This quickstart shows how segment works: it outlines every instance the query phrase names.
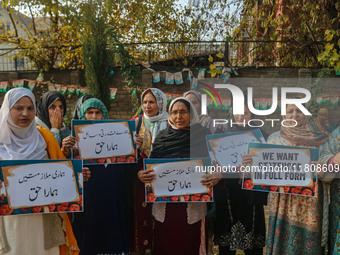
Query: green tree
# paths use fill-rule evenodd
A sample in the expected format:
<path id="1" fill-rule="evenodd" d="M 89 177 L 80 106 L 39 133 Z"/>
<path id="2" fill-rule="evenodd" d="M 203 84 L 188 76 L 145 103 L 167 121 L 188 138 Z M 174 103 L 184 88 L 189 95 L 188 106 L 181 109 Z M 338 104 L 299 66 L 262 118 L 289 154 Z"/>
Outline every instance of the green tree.
<path id="1" fill-rule="evenodd" d="M 84 6 L 84 23 L 83 52 L 85 71 L 86 82 L 89 87 L 92 94 L 96 97 L 102 100 L 109 110 L 110 104 L 109 88 L 113 80 L 113 70 L 116 65 L 121 67 L 120 74 L 125 77 L 125 81 L 128 87 L 138 90 L 141 86 L 141 74 L 139 68 L 135 65 L 134 60 L 125 49 L 123 44 L 120 41 L 121 37 L 116 33 L 114 27 L 110 26 L 106 20 L 108 16 L 106 6 L 99 0 L 94 0 L 85 5 Z"/>
<path id="2" fill-rule="evenodd" d="M 85 6 L 84 14 L 84 24 L 83 51 L 83 55 L 85 70 L 85 76 L 87 85 L 90 89 L 90 92 L 96 97 L 103 101 L 103 102 L 109 110 L 110 104 L 109 87 L 113 80 L 112 74 L 115 63 L 115 52 L 108 45 L 109 39 L 111 35 L 110 32 L 109 27 L 106 22 L 106 12 L 102 5 L 100 5 L 95 1 L 91 2 Z"/>

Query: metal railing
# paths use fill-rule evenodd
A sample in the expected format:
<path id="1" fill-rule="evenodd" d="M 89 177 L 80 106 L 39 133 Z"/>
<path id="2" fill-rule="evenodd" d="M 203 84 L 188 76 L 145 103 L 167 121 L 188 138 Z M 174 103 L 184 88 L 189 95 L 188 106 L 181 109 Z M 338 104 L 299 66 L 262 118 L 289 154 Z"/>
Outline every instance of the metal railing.
<path id="1" fill-rule="evenodd" d="M 126 43 L 125 47 L 130 53 L 138 64 L 148 63 L 165 66 L 186 67 L 194 67 L 207 66 L 212 62 L 223 62 L 227 66 L 286 67 L 294 67 L 298 68 L 305 67 L 317 67 L 318 65 L 316 53 L 321 51 L 324 46 L 324 42 L 307 42 L 281 41 L 258 41 L 244 40 L 231 42 L 223 41 L 197 41 L 175 42 Z M 37 70 L 34 64 L 26 57 L 17 57 L 23 55 L 20 48 L 10 48 L 8 49 L 0 49 L 0 71 L 22 71 Z M 63 56 L 58 56 L 58 61 L 54 64 L 54 68 L 58 69 L 63 60 Z M 75 69 L 78 67 L 70 67 Z"/>
<path id="2" fill-rule="evenodd" d="M 283 41 L 266 41 L 244 40 L 242 41 L 234 41 L 230 42 L 226 41 L 200 41 L 178 42 L 160 42 L 140 44 L 127 44 L 126 46 L 138 62 L 159 63 L 165 65 L 189 67 L 196 66 L 206 66 L 210 64 L 207 57 L 212 56 L 214 62 L 223 62 L 227 65 L 235 66 L 278 67 L 315 67 L 318 65 L 317 60 L 317 54 L 324 46 L 324 42 L 305 42 Z M 223 56 L 222 58 L 217 56 Z"/>
<path id="3" fill-rule="evenodd" d="M 36 70 L 34 63 L 30 61 L 28 57 L 19 57 L 21 54 L 22 50 L 17 48 L 7 48 L 5 49 L 0 49 L 0 71 L 21 71 L 32 70 Z"/>
<path id="4" fill-rule="evenodd" d="M 132 55 L 138 63 L 148 62 L 149 63 L 158 63 L 167 66 L 181 66 L 185 67 L 196 66 L 203 66 L 207 65 L 208 61 L 207 56 L 220 53 L 224 56 L 215 61 L 227 61 L 228 54 L 224 54 L 229 50 L 226 48 L 227 44 L 223 41 L 189 41 L 187 42 L 159 42 L 147 43 L 139 44 L 141 43 L 126 44 L 126 48 Z"/>

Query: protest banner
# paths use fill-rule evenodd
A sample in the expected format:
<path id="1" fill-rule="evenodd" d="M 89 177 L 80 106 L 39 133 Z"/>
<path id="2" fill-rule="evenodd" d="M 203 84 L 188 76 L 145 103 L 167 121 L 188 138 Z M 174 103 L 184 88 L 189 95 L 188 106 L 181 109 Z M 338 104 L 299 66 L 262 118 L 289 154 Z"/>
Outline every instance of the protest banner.
<path id="1" fill-rule="evenodd" d="M 251 166 L 245 166 L 242 170 L 246 172 L 243 181 L 243 188 L 248 189 L 261 191 L 287 193 L 309 196 L 314 196 L 316 181 L 316 173 L 311 170 L 312 168 L 309 162 L 318 160 L 318 149 L 313 149 L 301 147 L 295 147 L 278 145 L 262 144 L 249 144 L 249 152 L 252 156 L 253 161 Z"/>
<path id="2" fill-rule="evenodd" d="M 219 166 L 228 166 L 239 167 L 242 163 L 242 159 L 244 155 L 248 153 L 248 143 L 261 143 L 265 141 L 261 132 L 258 128 L 256 130 L 241 132 L 220 134 L 210 135 L 207 136 L 207 140 L 208 148 L 211 158 L 217 162 Z"/>
<path id="3" fill-rule="evenodd" d="M 153 169 L 156 176 L 156 179 L 151 183 L 146 185 L 146 202 L 192 202 L 213 201 L 212 196 L 212 189 L 201 184 L 202 179 L 206 173 L 203 167 L 210 165 L 210 158 L 205 158 L 201 159 L 144 159 L 144 169 Z"/>
<path id="4" fill-rule="evenodd" d="M 82 160 L 5 160 L 0 162 L 1 172 L 1 178 L 3 181 L 3 189 L 1 189 L 0 211 L 0 215 L 11 215 L 35 213 L 45 213 L 71 211 L 82 211 L 82 179 L 78 179 L 82 171 Z"/>
<path id="5" fill-rule="evenodd" d="M 101 120 L 94 121 L 84 120 L 72 120 L 72 126 L 73 134 L 77 140 L 76 147 L 73 151 L 72 156 L 74 158 L 80 158 L 85 160 L 84 164 L 95 164 L 118 163 L 128 162 L 131 163 L 136 162 L 136 153 L 133 135 L 135 130 L 135 121 L 123 121 Z"/>

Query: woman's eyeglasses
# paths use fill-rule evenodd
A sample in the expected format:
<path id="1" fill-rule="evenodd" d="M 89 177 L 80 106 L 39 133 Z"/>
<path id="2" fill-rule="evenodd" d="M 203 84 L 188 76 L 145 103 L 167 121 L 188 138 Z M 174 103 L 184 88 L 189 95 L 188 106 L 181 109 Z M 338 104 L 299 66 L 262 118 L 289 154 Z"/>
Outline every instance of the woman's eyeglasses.
<path id="1" fill-rule="evenodd" d="M 189 112 L 187 111 L 172 111 L 174 112 L 170 112 L 170 115 L 174 117 L 178 115 L 178 113 L 181 117 L 182 116 L 189 114 Z"/>

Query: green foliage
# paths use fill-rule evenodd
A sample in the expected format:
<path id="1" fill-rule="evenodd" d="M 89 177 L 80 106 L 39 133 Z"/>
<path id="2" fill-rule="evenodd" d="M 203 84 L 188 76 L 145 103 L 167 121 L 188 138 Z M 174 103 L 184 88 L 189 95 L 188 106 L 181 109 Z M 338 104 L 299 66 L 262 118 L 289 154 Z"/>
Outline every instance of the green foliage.
<path id="1" fill-rule="evenodd" d="M 95 4 L 91 4 L 85 5 L 84 16 L 84 26 L 85 28 L 83 40 L 83 54 L 85 70 L 85 76 L 87 85 L 90 89 L 91 94 L 92 94 L 103 102 L 108 110 L 110 107 L 110 97 L 109 88 L 113 80 L 112 72 L 115 65 L 115 53 L 112 48 L 108 47 L 109 39 L 111 35 L 111 31 L 105 20 L 106 14 L 105 10 L 103 10 L 103 6 L 95 0 Z"/>
<path id="2" fill-rule="evenodd" d="M 103 101 L 109 110 L 110 104 L 109 88 L 113 80 L 113 70 L 115 66 L 120 66 L 120 74 L 125 78 L 126 86 L 133 91 L 138 91 L 141 87 L 141 73 L 138 67 L 135 65 L 134 60 L 121 42 L 122 37 L 115 32 L 115 28 L 109 25 L 106 21 L 107 14 L 106 9 L 106 5 L 99 1 L 93 1 L 85 6 L 84 13 L 84 25 L 85 31 L 83 39 L 83 51 L 86 82 L 89 87 L 92 94 Z"/>
<path id="3" fill-rule="evenodd" d="M 307 105 L 307 109 L 311 112 L 312 116 L 317 116 L 318 112 L 319 106 L 316 101 L 319 95 L 319 92 L 321 92 L 323 81 L 324 78 L 329 78 L 330 76 L 330 69 L 328 68 L 324 68 L 318 73 L 318 77 L 311 87 L 311 101 L 310 99 Z"/>
<path id="4" fill-rule="evenodd" d="M 126 49 L 123 43 L 121 43 L 121 36 L 115 33 L 113 27 L 110 27 L 111 32 L 109 33 L 112 35 L 109 39 L 109 47 L 115 51 L 116 55 L 116 60 L 120 68 L 120 73 L 125 79 L 126 87 L 132 91 L 132 95 L 133 111 L 136 111 L 140 105 L 140 101 L 139 101 L 141 93 L 142 87 L 142 80 L 140 68 L 136 65 L 134 59 Z"/>
<path id="5" fill-rule="evenodd" d="M 327 42 L 324 48 L 324 51 L 319 54 L 318 57 L 318 61 L 322 63 L 324 66 L 333 67 L 335 71 L 340 71 L 340 30 L 334 31 L 336 30 L 326 30 L 325 33 L 325 39 Z"/>

